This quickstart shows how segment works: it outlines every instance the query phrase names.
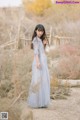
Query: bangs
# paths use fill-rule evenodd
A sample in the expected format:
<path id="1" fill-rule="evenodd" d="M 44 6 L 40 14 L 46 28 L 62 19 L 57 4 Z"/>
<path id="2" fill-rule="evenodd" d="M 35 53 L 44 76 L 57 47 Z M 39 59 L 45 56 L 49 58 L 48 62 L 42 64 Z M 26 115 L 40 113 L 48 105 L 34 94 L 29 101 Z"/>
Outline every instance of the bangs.
<path id="1" fill-rule="evenodd" d="M 36 30 L 40 31 L 44 31 L 44 28 L 40 27 Z"/>

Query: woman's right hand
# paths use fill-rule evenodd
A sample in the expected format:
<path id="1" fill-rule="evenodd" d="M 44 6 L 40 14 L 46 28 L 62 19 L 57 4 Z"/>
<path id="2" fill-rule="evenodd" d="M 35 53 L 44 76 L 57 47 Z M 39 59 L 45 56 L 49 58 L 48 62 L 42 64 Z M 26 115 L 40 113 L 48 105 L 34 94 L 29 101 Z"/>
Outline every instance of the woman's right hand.
<path id="1" fill-rule="evenodd" d="M 41 67 L 41 65 L 39 61 L 37 64 L 37 68 L 40 69 Z"/>

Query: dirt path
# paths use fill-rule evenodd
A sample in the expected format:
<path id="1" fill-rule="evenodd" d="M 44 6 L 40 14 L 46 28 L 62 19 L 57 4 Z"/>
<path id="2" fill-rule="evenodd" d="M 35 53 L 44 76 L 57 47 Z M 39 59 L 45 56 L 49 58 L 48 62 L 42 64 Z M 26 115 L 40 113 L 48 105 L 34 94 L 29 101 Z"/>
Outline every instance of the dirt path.
<path id="1" fill-rule="evenodd" d="M 50 104 L 49 108 L 32 109 L 30 109 L 34 112 L 33 113 L 35 120 L 80 120 L 80 88 L 71 88 L 72 92 L 71 91 L 71 96 L 69 96 L 67 100 L 51 100 L 51 104 Z"/>

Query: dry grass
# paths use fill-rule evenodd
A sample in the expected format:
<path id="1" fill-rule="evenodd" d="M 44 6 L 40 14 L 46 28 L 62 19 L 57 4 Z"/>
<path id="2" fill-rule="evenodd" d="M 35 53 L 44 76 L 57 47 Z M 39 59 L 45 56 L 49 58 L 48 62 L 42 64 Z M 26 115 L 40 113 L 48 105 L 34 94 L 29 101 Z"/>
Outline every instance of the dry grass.
<path id="1" fill-rule="evenodd" d="M 51 84 L 51 99 L 67 99 L 67 96 L 69 96 L 71 91 L 70 89 L 70 85 L 67 81 L 64 85 L 61 85 L 61 84 L 57 77 L 53 75 L 51 81 L 50 86 Z"/>
<path id="2" fill-rule="evenodd" d="M 3 98 L 2 100 L 0 97 L 0 111 L 2 112 L 6 111 L 4 112 L 8 112 L 8 119 L 11 120 L 15 120 L 13 119 L 18 120 L 33 120 L 33 112 L 29 109 L 27 108 L 26 104 L 25 104 L 21 101 L 16 102 L 11 108 L 10 106 L 12 103 L 13 99 Z"/>
<path id="3" fill-rule="evenodd" d="M 78 42 L 77 44 L 77 41 L 75 45 L 72 41 L 72 44 L 65 44 L 61 45 L 57 48 L 53 50 L 51 50 L 48 54 L 49 59 L 48 64 L 49 62 L 49 67 L 51 75 L 54 74 L 56 74 L 57 77 L 63 79 L 80 79 L 80 73 L 79 75 L 80 71 L 80 50 L 79 50 L 80 48 Z"/>
<path id="4" fill-rule="evenodd" d="M 3 56 L 1 60 L 0 60 L 3 64 L 2 63 L 0 74 L 5 76 L 1 76 L 0 77 L 1 77 L 0 84 L 1 88 L 0 86 L 0 92 L 1 90 L 0 95 L 2 97 L 7 97 L 7 96 L 11 98 L 14 97 L 18 96 L 20 92 L 26 90 L 26 92 L 22 95 L 24 99 L 25 96 L 26 98 L 28 94 L 28 90 L 31 79 L 31 71 L 32 73 L 31 68 L 32 70 L 30 62 L 31 64 L 33 59 L 33 54 L 29 47 L 27 48 L 25 48 L 22 50 L 17 51 L 17 53 L 12 55 L 12 56 L 9 57 L 9 53 L 3 53 L 3 55 L 1 56 Z M 6 62 L 5 59 L 5 55 L 6 57 Z M 4 79 L 2 78 L 4 77 Z M 27 89 L 26 87 L 27 85 Z"/>

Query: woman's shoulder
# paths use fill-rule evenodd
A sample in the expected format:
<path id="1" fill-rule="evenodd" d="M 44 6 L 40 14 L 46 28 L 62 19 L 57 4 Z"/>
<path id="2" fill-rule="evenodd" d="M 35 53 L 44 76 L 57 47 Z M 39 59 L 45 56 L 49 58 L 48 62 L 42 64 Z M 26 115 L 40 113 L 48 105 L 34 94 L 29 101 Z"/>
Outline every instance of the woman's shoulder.
<path id="1" fill-rule="evenodd" d="M 32 43 L 39 43 L 41 40 L 36 36 L 35 38 L 34 36 Z"/>
<path id="2" fill-rule="evenodd" d="M 37 41 L 36 37 L 34 37 L 32 42 L 33 42 Z"/>

